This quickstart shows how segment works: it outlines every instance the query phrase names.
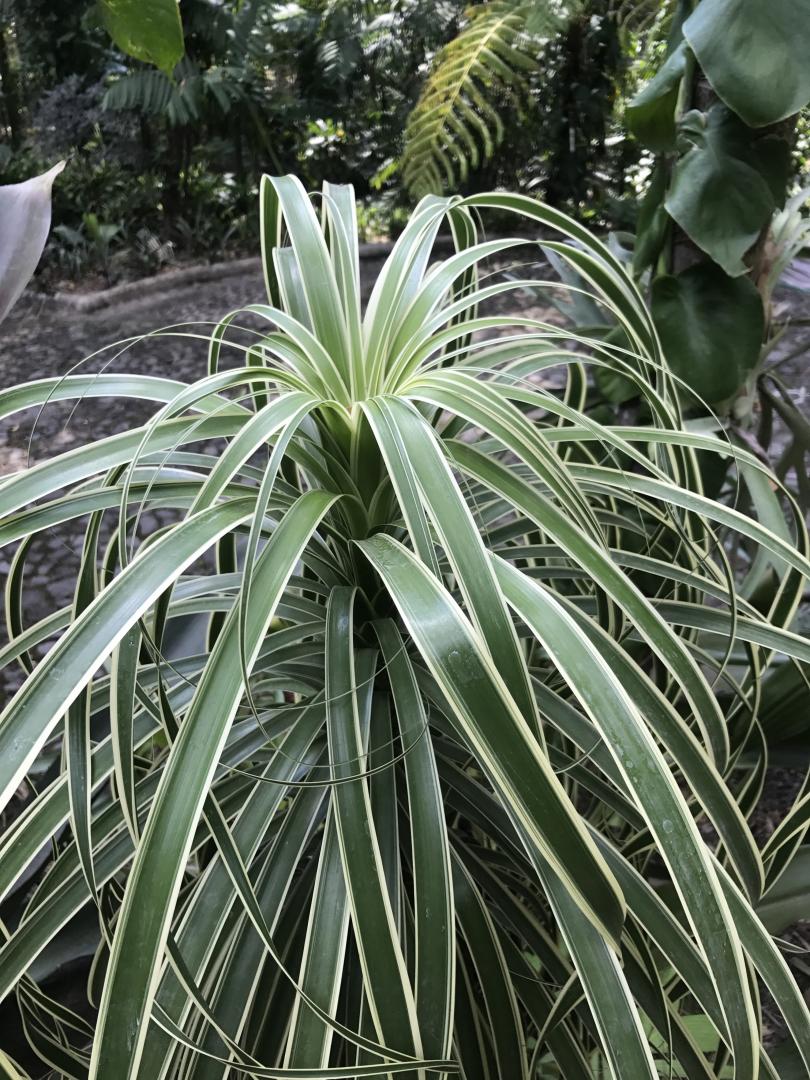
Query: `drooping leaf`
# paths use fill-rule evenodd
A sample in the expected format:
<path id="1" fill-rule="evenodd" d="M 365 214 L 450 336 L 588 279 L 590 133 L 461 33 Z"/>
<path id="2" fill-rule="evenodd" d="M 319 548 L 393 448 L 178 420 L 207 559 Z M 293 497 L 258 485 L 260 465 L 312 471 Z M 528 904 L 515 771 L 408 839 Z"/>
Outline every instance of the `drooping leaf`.
<path id="1" fill-rule="evenodd" d="M 656 74 L 638 93 L 626 107 L 625 114 L 627 125 L 642 144 L 659 153 L 673 150 L 676 137 L 676 108 L 681 84 L 686 68 L 686 46 L 682 42 L 667 58 Z"/>

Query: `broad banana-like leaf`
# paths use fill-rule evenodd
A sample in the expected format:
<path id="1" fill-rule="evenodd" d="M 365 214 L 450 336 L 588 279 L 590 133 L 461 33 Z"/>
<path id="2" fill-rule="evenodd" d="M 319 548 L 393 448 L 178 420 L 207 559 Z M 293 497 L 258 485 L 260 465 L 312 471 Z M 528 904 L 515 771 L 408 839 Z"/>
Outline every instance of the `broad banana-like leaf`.
<path id="1" fill-rule="evenodd" d="M 153 64 L 169 75 L 184 53 L 183 33 L 178 0 L 100 0 L 100 11 L 104 25 L 115 43 L 121 50 L 137 59 Z"/>

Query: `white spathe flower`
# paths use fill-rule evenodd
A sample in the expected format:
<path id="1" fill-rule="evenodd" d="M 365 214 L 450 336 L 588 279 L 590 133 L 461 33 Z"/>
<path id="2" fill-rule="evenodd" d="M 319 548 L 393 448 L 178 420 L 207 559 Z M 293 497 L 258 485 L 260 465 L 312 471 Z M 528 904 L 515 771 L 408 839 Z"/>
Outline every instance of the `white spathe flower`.
<path id="1" fill-rule="evenodd" d="M 47 239 L 51 220 L 51 191 L 54 180 L 66 165 L 64 160 L 46 172 L 19 184 L 0 186 L 0 322 L 4 319 L 34 273 Z"/>

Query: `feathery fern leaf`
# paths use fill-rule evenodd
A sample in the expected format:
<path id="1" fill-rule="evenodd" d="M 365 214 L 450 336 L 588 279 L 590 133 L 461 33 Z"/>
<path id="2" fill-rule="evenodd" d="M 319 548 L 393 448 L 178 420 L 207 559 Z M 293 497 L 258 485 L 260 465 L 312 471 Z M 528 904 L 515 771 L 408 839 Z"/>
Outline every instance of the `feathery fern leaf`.
<path id="1" fill-rule="evenodd" d="M 503 125 L 498 108 L 504 96 L 512 97 L 525 89 L 525 75 L 536 67 L 540 47 L 562 26 L 576 4 L 545 1 L 539 4 L 525 0 L 495 0 L 472 7 L 466 12 L 468 24 L 440 53 L 407 126 L 403 162 L 403 178 L 414 197 L 455 188 L 483 160 L 490 158 L 503 134 Z"/>

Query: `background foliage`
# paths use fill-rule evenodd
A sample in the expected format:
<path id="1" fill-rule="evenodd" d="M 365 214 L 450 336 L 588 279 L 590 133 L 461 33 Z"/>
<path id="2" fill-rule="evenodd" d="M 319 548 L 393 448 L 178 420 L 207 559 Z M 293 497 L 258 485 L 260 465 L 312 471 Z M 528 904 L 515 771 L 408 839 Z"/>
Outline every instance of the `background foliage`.
<path id="1" fill-rule="evenodd" d="M 620 44 L 611 0 L 591 0 L 558 12 L 556 4 L 522 5 L 510 0 L 469 10 L 463 0 L 371 2 L 367 0 L 313 0 L 284 4 L 270 0 L 184 0 L 181 6 L 185 53 L 173 67 L 150 64 L 119 51 L 122 4 L 100 9 L 94 0 L 75 3 L 3 0 L 0 57 L 0 122 L 5 128 L 0 179 L 9 183 L 42 170 L 54 155 L 70 157 L 70 168 L 55 194 L 57 219 L 84 239 L 53 244 L 48 266 L 69 274 L 101 268 L 106 274 L 141 271 L 171 251 L 214 257 L 248 244 L 254 225 L 247 209 L 262 172 L 294 171 L 315 186 L 326 179 L 351 182 L 368 211 L 360 226 L 371 236 L 397 231 L 416 188 L 412 134 L 424 109 L 419 96 L 442 77 L 441 49 L 454 48 L 464 64 L 472 26 L 487 24 L 496 8 L 514 32 L 508 41 L 501 30 L 501 63 L 519 39 L 525 51 L 518 85 L 495 70 L 497 50 L 482 58 L 478 102 L 466 112 L 477 139 L 502 147 L 496 158 L 483 147 L 477 167 L 468 173 L 463 153 L 456 179 L 468 192 L 499 184 L 532 190 L 599 221 L 615 215 L 615 198 L 626 191 L 625 167 L 634 155 L 627 142 L 611 142 L 613 110 L 633 53 Z M 88 210 L 116 229 L 112 267 L 99 258 L 82 218 Z"/>

